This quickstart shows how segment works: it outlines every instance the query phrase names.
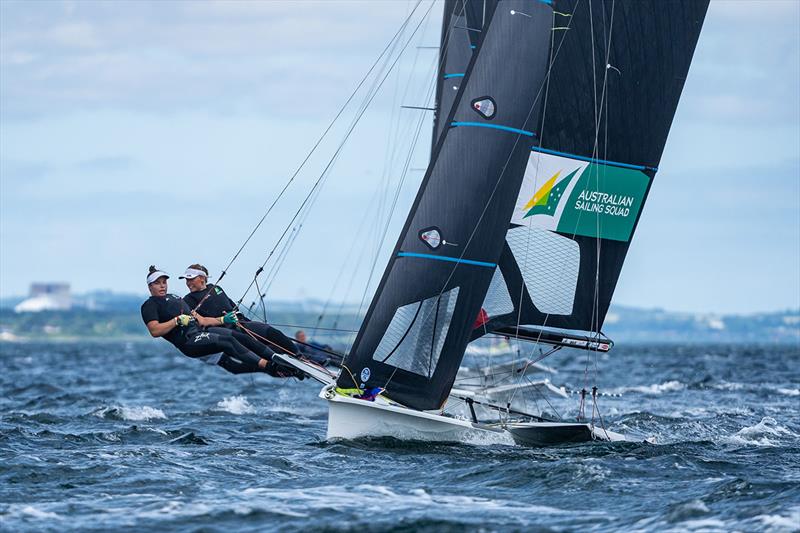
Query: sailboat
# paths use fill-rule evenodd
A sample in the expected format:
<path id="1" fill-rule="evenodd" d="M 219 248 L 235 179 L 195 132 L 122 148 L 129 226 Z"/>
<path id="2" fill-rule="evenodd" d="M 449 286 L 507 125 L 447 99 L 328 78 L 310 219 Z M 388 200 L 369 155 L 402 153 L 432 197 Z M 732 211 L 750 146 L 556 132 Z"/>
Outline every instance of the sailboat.
<path id="1" fill-rule="evenodd" d="M 452 393 L 454 382 L 468 343 L 491 333 L 550 347 L 548 353 L 567 347 L 596 353 L 608 352 L 614 344 L 601 330 L 629 247 L 657 170 L 707 9 L 708 0 L 639 1 L 523 0 L 481 1 L 447 0 L 444 5 L 432 154 L 427 171 L 353 345 L 336 377 L 286 355 L 285 359 L 325 384 L 319 396 L 329 403 L 327 438 L 387 437 L 455 441 L 476 433 L 504 433 L 523 445 L 539 445 L 596 440 L 621 440 L 625 437 L 603 427 L 602 419 L 552 420 L 501 405 L 483 405 L 500 413 L 499 420 L 481 421 L 475 414 L 473 398 Z M 450 416 L 442 408 L 453 399 L 463 401 L 472 416 Z M 580 398 L 596 412 L 597 388 L 586 386 Z"/>

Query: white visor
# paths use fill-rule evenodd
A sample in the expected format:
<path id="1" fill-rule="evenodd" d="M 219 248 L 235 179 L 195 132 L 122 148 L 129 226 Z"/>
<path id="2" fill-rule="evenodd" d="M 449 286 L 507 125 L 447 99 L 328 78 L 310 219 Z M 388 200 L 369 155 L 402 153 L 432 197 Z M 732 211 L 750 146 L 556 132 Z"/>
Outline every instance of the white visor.
<path id="1" fill-rule="evenodd" d="M 211 276 L 208 276 L 204 271 L 197 269 L 189 268 L 184 272 L 183 276 L 180 276 L 179 279 L 192 279 L 196 277 L 202 276 L 207 278 Z"/>
<path id="2" fill-rule="evenodd" d="M 169 278 L 169 275 L 162 271 L 158 270 L 154 272 L 153 272 L 147 276 L 147 283 L 148 285 L 154 282 L 161 277 L 164 277 Z"/>

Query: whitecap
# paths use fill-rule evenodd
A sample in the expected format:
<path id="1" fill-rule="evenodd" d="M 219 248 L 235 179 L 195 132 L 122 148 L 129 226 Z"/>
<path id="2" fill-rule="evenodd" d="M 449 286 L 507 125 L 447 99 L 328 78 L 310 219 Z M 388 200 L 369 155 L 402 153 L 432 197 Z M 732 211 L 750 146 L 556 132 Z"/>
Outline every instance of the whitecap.
<path id="1" fill-rule="evenodd" d="M 777 421 L 771 417 L 764 417 L 760 422 L 752 426 L 748 426 L 743 428 L 727 439 L 733 443 L 740 444 L 762 446 L 777 446 L 775 439 L 788 436 L 795 436 L 790 430 L 783 426 L 779 425 Z"/>
<path id="2" fill-rule="evenodd" d="M 628 392 L 635 392 L 656 395 L 666 392 L 671 392 L 685 389 L 686 385 L 685 384 L 675 380 L 671 380 L 663 383 L 645 386 L 623 387 L 611 390 L 610 393 L 615 394 L 622 394 Z"/>
<path id="3" fill-rule="evenodd" d="M 800 523 L 800 507 L 796 507 L 791 510 L 788 517 L 776 514 L 772 515 L 759 515 L 754 518 L 759 521 L 771 530 L 778 531 L 797 531 Z"/>
<path id="4" fill-rule="evenodd" d="M 42 510 L 30 505 L 28 505 L 19 510 L 19 514 L 39 519 L 46 519 L 50 520 L 55 519 L 62 519 L 62 517 L 55 513 Z"/>
<path id="5" fill-rule="evenodd" d="M 800 396 L 800 389 L 796 389 L 778 388 L 777 391 L 778 393 L 790 396 Z"/>
<path id="6" fill-rule="evenodd" d="M 167 418 L 165 414 L 162 410 L 148 406 L 142 406 L 126 407 L 124 406 L 120 408 L 121 416 L 124 420 L 137 421 L 146 421 L 156 419 L 165 419 Z"/>
<path id="7" fill-rule="evenodd" d="M 716 530 L 726 529 L 726 525 L 724 521 L 713 518 L 704 518 L 706 519 L 691 520 L 685 521 L 681 523 L 681 528 L 689 530 L 711 531 Z"/>
<path id="8" fill-rule="evenodd" d="M 226 397 L 217 403 L 217 409 L 237 415 L 256 413 L 256 409 L 249 402 L 245 396 L 234 396 L 230 397 Z"/>
<path id="9" fill-rule="evenodd" d="M 95 416 L 103 418 L 117 419 L 131 421 L 146 421 L 156 419 L 166 419 L 167 417 L 162 410 L 148 406 L 113 406 L 100 409 L 94 412 Z"/>

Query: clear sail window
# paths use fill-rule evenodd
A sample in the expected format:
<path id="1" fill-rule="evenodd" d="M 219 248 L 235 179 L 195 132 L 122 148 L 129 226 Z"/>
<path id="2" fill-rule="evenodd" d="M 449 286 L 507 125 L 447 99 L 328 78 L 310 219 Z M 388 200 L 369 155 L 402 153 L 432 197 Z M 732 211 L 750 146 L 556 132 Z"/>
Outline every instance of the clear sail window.
<path id="1" fill-rule="evenodd" d="M 404 370 L 430 378 L 434 373 L 447 334 L 458 296 L 459 288 L 456 287 L 439 295 L 417 302 L 405 305 L 397 309 L 373 356 L 373 360 L 377 360 Z"/>
<path id="2" fill-rule="evenodd" d="M 580 263 L 580 249 L 578 243 L 568 238 L 534 226 L 530 227 L 523 226 L 509 230 L 506 237 L 533 303 L 540 312 L 555 315 L 571 315 L 573 311 Z"/>
<path id="3" fill-rule="evenodd" d="M 514 308 L 508 288 L 504 278 L 499 268 L 496 268 L 491 281 L 482 307 L 489 317 L 493 318 L 514 312 Z"/>
<path id="4" fill-rule="evenodd" d="M 496 103 L 491 97 L 486 96 L 475 99 L 471 103 L 472 107 L 478 114 L 487 119 L 491 119 L 495 116 L 496 110 Z"/>

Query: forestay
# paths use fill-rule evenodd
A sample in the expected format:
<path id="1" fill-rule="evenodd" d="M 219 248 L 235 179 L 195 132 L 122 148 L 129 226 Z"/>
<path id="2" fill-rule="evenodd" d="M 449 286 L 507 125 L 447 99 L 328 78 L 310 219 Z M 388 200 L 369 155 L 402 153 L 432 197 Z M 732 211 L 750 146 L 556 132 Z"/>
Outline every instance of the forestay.
<path id="1" fill-rule="evenodd" d="M 446 122 L 450 126 L 437 142 L 430 165 L 376 293 L 338 381 L 340 387 L 385 387 L 387 396 L 407 406 L 422 410 L 439 408 L 446 400 L 504 245 L 504 238 L 521 186 L 537 124 L 541 123 L 538 89 L 543 86 L 550 49 L 552 8 L 541 1 L 505 1 L 492 13 L 486 14 L 486 24 Z"/>

